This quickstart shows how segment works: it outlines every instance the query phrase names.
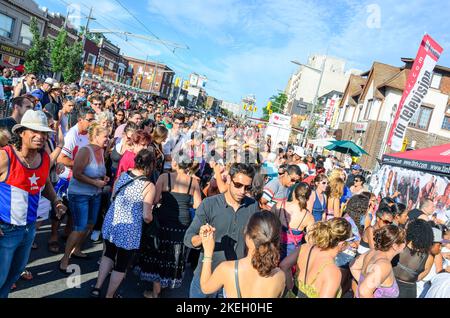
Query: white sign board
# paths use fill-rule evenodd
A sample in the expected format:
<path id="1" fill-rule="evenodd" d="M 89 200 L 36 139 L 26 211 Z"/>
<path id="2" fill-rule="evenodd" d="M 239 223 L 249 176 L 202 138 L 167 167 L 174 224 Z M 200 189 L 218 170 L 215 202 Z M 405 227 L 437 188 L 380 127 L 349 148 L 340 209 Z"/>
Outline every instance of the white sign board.
<path id="1" fill-rule="evenodd" d="M 269 134 L 271 137 L 272 143 L 272 147 L 271 151 L 274 151 L 280 142 L 284 142 L 287 146 L 291 130 L 290 126 L 281 127 L 277 125 L 272 124 L 268 124 L 265 131 L 265 136 L 266 138 Z"/>
<path id="2" fill-rule="evenodd" d="M 290 123 L 291 121 L 291 116 L 287 116 L 279 113 L 272 113 L 272 114 L 269 119 L 269 124 L 273 124 L 280 125 L 286 127 L 291 127 Z"/>
<path id="3" fill-rule="evenodd" d="M 189 87 L 188 90 L 188 95 L 189 95 L 193 96 L 198 97 L 200 90 L 199 88 L 191 87 Z"/>
<path id="4" fill-rule="evenodd" d="M 196 87 L 199 79 L 199 76 L 196 74 L 191 74 L 190 77 L 189 81 L 190 85 L 191 86 L 192 86 Z"/>

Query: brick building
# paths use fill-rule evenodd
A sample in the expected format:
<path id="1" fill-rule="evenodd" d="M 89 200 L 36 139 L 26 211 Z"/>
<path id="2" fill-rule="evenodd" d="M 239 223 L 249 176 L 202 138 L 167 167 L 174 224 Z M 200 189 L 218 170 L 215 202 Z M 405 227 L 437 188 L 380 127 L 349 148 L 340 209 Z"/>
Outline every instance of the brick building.
<path id="1" fill-rule="evenodd" d="M 124 57 L 128 62 L 128 68 L 127 72 L 132 75 L 131 81 L 131 85 L 147 91 L 152 92 L 157 95 L 164 98 L 168 98 L 171 92 L 174 75 L 174 71 L 164 64 L 151 61 L 147 61 L 126 56 Z M 153 76 L 156 72 L 156 77 Z"/>
<path id="2" fill-rule="evenodd" d="M 30 21 L 32 17 L 36 18 L 41 35 L 43 35 L 47 20 L 45 11 L 41 10 L 35 1 L 29 0 L 1 0 L 0 5 L 0 65 L 6 67 L 16 67 L 25 63 L 25 53 L 30 47 L 32 43 L 32 35 L 30 31 Z"/>
<path id="3" fill-rule="evenodd" d="M 67 41 L 69 45 L 71 45 L 80 40 L 81 40 L 76 29 L 71 26 L 70 23 L 66 23 L 65 17 L 59 13 L 49 13 L 47 10 L 45 13 L 47 20 L 44 31 L 44 37 L 46 37 L 50 40 L 55 40 L 61 30 L 65 28 L 67 32 Z"/>

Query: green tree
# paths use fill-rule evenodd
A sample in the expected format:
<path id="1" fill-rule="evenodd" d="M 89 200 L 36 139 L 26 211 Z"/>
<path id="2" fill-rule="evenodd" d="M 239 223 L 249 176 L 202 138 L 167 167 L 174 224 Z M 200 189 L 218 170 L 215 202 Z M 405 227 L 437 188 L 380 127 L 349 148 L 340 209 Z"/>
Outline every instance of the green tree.
<path id="1" fill-rule="evenodd" d="M 65 66 L 63 70 L 63 77 L 65 82 L 73 82 L 78 81 L 80 77 L 83 70 L 83 63 L 82 58 L 83 48 L 83 44 L 80 40 L 72 45 L 68 46 L 65 51 Z"/>
<path id="2" fill-rule="evenodd" d="M 41 37 L 36 18 L 32 17 L 30 23 L 30 32 L 33 34 L 32 45 L 26 53 L 25 62 L 25 68 L 27 72 L 33 73 L 37 75 L 41 75 L 47 72 L 46 62 L 48 61 L 49 57 L 49 43 L 47 39 Z"/>
<path id="3" fill-rule="evenodd" d="M 66 57 L 68 49 L 67 38 L 67 31 L 62 28 L 56 39 L 52 42 L 51 49 L 51 53 L 50 55 L 52 67 L 51 68 L 54 73 L 58 73 L 63 72 L 66 65 Z"/>
<path id="4" fill-rule="evenodd" d="M 283 92 L 276 95 L 271 96 L 269 99 L 271 103 L 271 107 L 270 108 L 272 112 L 284 113 L 283 112 L 284 108 L 288 98 L 286 94 Z M 263 115 L 262 119 L 267 120 L 268 120 L 270 116 L 270 112 L 267 108 L 267 106 L 265 106 L 263 110 Z"/>
<path id="5" fill-rule="evenodd" d="M 104 36 L 102 33 L 87 33 L 86 38 L 92 41 L 98 45 L 99 45 L 101 39 L 105 37 Z M 86 27 L 82 26 L 80 28 L 80 34 L 84 34 L 85 30 L 85 28 Z"/>

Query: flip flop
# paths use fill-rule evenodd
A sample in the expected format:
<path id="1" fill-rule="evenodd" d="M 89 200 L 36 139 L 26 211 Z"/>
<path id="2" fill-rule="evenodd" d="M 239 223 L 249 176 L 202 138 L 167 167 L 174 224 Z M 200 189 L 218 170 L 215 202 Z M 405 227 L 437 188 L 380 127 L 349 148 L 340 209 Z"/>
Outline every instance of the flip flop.
<path id="1" fill-rule="evenodd" d="M 92 257 L 86 254 L 82 254 L 85 256 L 75 255 L 77 254 L 73 254 L 72 253 L 71 258 L 79 259 L 88 260 L 92 259 L 90 258 Z"/>
<path id="2" fill-rule="evenodd" d="M 33 241 L 32 248 L 34 250 L 38 249 L 38 245 L 35 241 L 34 243 Z"/>
<path id="3" fill-rule="evenodd" d="M 58 254 L 60 251 L 60 247 L 58 242 L 56 241 L 50 241 L 52 242 L 48 242 L 48 249 L 51 253 Z"/>
<path id="4" fill-rule="evenodd" d="M 58 270 L 66 276 L 68 276 L 72 273 L 68 272 L 67 273 L 67 269 L 68 268 L 64 269 L 60 267 L 61 265 L 60 261 L 58 265 Z"/>
<path id="5" fill-rule="evenodd" d="M 101 289 L 100 288 L 96 288 L 94 287 L 91 291 L 90 296 L 93 298 L 100 298 Z"/>
<path id="6" fill-rule="evenodd" d="M 26 270 L 22 272 L 21 277 L 22 280 L 31 281 L 33 278 L 33 276 L 31 272 L 27 270 Z"/>

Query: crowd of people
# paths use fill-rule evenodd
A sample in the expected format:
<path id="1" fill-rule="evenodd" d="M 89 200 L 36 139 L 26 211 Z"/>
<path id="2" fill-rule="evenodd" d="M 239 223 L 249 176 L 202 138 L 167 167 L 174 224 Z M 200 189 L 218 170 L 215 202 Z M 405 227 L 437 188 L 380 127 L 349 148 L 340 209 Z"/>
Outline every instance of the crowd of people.
<path id="1" fill-rule="evenodd" d="M 424 195 L 415 207 L 399 203 L 395 195 L 382 197 L 371 192 L 360 164 L 353 163 L 349 168 L 335 156 L 314 155 L 297 145 L 274 145 L 261 126 L 222 116 L 209 116 L 170 106 L 163 100 L 142 98 L 101 89 L 61 83 L 49 78 L 38 84 L 35 74 L 26 74 L 10 89 L 11 95 L 4 100 L 10 115 L 0 120 L 0 297 L 7 297 L 19 278 L 33 279 L 31 272 L 25 270 L 32 247 L 39 248 L 34 241 L 36 229 L 44 222 L 52 224 L 47 248 L 52 253 L 62 255 L 57 269 L 67 276 L 71 258 L 88 259 L 82 248 L 86 240 L 103 244 L 103 255 L 99 263 L 98 279 L 89 296 L 97 298 L 103 296 L 103 286 L 110 276 L 105 298 L 120 297 L 119 286 L 129 273 L 133 272 L 152 286 L 142 296 L 149 298 L 159 298 L 162 290 L 180 288 L 188 263 L 195 268 L 189 291 L 190 298 L 226 297 L 231 298 L 270 297 L 314 298 L 323 297 L 391 298 L 400 297 L 450 297 L 450 231 L 433 214 L 434 200 Z M 64 247 L 59 242 L 61 224 L 66 242 Z"/>

